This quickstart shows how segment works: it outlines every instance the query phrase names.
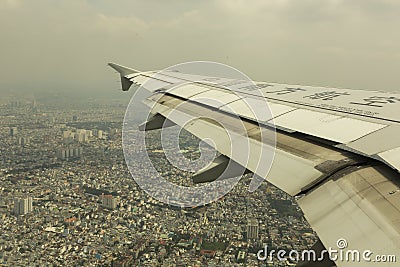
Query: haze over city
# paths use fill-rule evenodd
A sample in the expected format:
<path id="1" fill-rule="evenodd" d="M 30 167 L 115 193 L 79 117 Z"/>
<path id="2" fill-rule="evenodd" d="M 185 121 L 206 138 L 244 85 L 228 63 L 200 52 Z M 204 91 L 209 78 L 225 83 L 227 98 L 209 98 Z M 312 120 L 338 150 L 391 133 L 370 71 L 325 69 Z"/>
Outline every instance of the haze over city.
<path id="1" fill-rule="evenodd" d="M 127 0 L 116 1 L 100 0 L 55 1 L 47 0 L 2 0 L 0 4 L 0 31 L 2 35 L 0 46 L 2 65 L 0 76 L 0 90 L 4 92 L 56 90 L 67 92 L 86 92 L 119 95 L 117 79 L 105 65 L 111 61 L 142 70 L 161 69 L 178 63 L 195 60 L 217 61 L 237 68 L 256 80 L 294 84 L 317 85 L 359 89 L 391 91 L 398 90 L 400 59 L 400 34 L 398 36 L 400 3 L 394 0 L 314 1 L 288 1 L 282 0 L 260 1 L 228 0 L 208 1 L 149 1 Z"/>

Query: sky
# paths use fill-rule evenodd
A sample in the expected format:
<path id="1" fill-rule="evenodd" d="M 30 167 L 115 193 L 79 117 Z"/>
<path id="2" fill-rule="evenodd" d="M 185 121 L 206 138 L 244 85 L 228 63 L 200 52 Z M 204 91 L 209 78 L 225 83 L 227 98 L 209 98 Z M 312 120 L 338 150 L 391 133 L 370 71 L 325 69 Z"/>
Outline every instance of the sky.
<path id="1" fill-rule="evenodd" d="M 179 63 L 198 60 L 220 62 L 236 68 L 255 80 L 295 84 L 329 86 L 343 88 L 389 91 L 400 91 L 400 1 L 394 0 L 200 0 L 22 0 L 0 0 L 0 65 L 0 92 L 9 92 L 45 90 L 98 93 L 112 91 L 119 94 L 118 76 L 105 65 L 110 61 L 141 70 L 162 69 Z"/>

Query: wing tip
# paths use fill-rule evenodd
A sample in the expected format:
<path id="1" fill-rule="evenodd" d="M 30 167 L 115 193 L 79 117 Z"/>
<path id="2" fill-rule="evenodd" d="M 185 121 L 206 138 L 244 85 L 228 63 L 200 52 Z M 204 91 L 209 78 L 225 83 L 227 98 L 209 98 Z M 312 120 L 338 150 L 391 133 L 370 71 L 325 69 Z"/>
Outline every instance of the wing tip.
<path id="1" fill-rule="evenodd" d="M 140 71 L 130 68 L 124 66 L 111 62 L 107 64 L 107 65 L 117 71 L 122 76 L 127 76 L 127 75 L 140 72 Z"/>
<path id="2" fill-rule="evenodd" d="M 133 83 L 130 79 L 125 76 L 132 74 L 140 72 L 138 71 L 124 66 L 114 63 L 111 62 L 107 64 L 109 66 L 115 70 L 120 74 L 122 90 L 127 92 Z"/>

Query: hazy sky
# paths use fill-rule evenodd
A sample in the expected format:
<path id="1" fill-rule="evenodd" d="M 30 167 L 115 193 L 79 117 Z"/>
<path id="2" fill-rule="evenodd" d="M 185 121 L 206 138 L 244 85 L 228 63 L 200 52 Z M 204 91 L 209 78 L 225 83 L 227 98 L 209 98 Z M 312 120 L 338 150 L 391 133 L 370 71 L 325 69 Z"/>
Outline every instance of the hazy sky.
<path id="1" fill-rule="evenodd" d="M 256 80 L 316 85 L 396 91 L 400 90 L 400 1 L 396 0 L 223 0 L 157 0 L 0 0 L 0 53 L 1 57 L 0 90 L 42 89 L 100 91 L 115 90 L 119 87 L 116 74 L 105 65 L 111 61 L 143 70 L 158 69 L 182 62 L 194 60 L 207 60 L 221 62 L 237 68 Z"/>

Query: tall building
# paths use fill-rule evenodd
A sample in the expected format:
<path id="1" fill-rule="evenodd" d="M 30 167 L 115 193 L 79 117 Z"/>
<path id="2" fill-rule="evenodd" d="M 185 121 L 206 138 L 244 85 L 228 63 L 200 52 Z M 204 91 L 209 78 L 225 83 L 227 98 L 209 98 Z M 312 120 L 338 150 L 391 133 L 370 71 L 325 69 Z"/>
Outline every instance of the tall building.
<path id="1" fill-rule="evenodd" d="M 72 132 L 73 131 L 66 130 L 68 131 L 64 131 L 63 134 L 63 143 L 67 145 L 73 142 L 74 136 Z"/>
<path id="2" fill-rule="evenodd" d="M 84 150 L 80 147 L 76 147 L 78 148 L 73 148 L 72 155 L 74 158 L 80 158 L 82 155 L 82 150 Z M 71 148 L 70 150 L 70 157 L 71 155 Z"/>
<path id="3" fill-rule="evenodd" d="M 11 107 L 21 107 L 22 105 L 23 104 L 19 101 L 12 101 L 11 103 Z"/>
<path id="4" fill-rule="evenodd" d="M 32 212 L 33 208 L 32 199 L 32 197 L 27 197 L 25 198 L 16 198 L 14 201 L 14 208 L 13 210 L 15 215 L 21 215 L 26 214 L 30 212 Z"/>
<path id="5" fill-rule="evenodd" d="M 23 146 L 30 143 L 30 138 L 28 137 L 19 137 L 18 140 L 18 144 Z"/>
<path id="6" fill-rule="evenodd" d="M 117 198 L 111 195 L 106 195 L 102 194 L 100 197 L 103 208 L 104 207 L 108 209 L 115 209 L 117 205 Z"/>
<path id="7" fill-rule="evenodd" d="M 259 225 L 258 221 L 255 219 L 249 219 L 246 227 L 247 239 L 248 240 L 253 240 L 258 239 Z"/>
<path id="8" fill-rule="evenodd" d="M 82 151 L 84 150 L 80 147 L 71 148 L 69 147 L 62 147 L 57 150 L 56 155 L 58 158 L 63 160 L 67 159 L 71 159 L 80 158 L 82 155 Z"/>
<path id="9" fill-rule="evenodd" d="M 18 128 L 16 127 L 10 127 L 10 136 L 16 136 L 16 135 L 18 132 Z"/>
<path id="10" fill-rule="evenodd" d="M 102 130 L 98 130 L 97 133 L 97 137 L 100 139 L 104 138 L 103 137 L 103 131 Z"/>
<path id="11" fill-rule="evenodd" d="M 78 142 L 86 142 L 90 141 L 88 139 L 88 135 L 85 133 L 79 133 L 78 136 Z"/>
<path id="12" fill-rule="evenodd" d="M 89 131 L 82 129 L 77 129 L 76 133 L 75 134 L 75 140 L 77 140 L 79 142 L 88 142 L 89 140 L 89 138 L 92 132 L 90 131 Z"/>

